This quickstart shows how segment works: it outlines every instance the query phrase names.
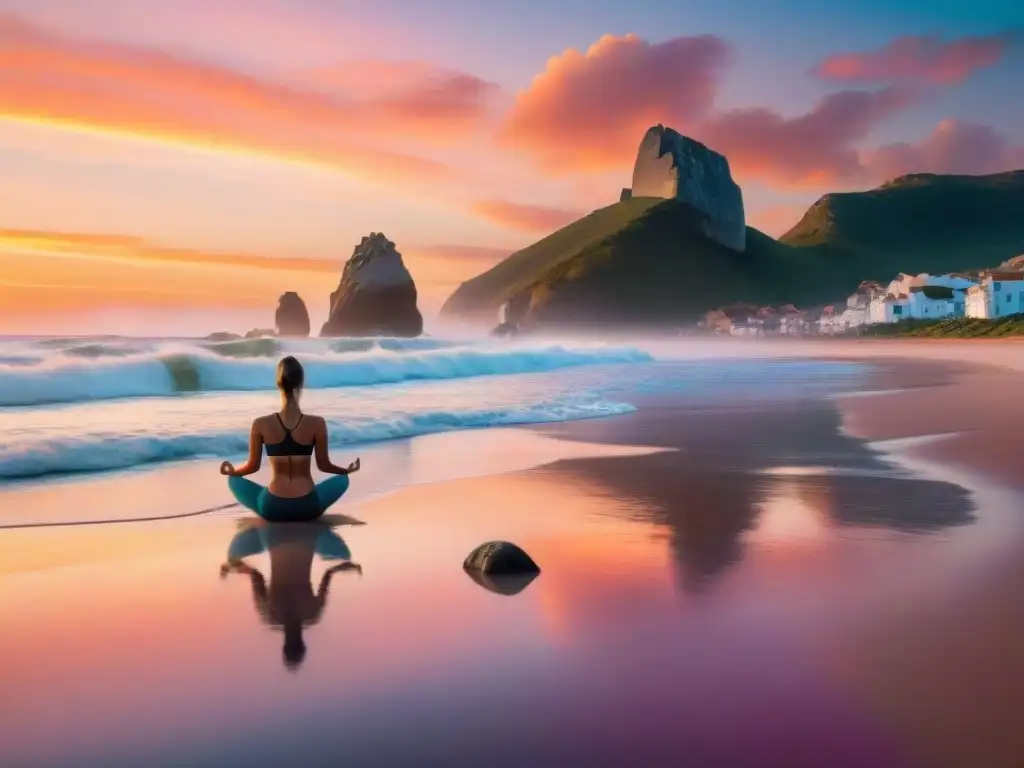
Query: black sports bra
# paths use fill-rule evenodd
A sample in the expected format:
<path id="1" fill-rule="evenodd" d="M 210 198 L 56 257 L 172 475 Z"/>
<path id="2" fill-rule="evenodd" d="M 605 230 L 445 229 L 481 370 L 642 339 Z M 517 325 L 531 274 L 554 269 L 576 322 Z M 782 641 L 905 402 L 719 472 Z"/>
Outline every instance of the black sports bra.
<path id="1" fill-rule="evenodd" d="M 311 444 L 307 444 L 301 443 L 295 440 L 292 433 L 298 427 L 302 420 L 302 415 L 291 430 L 285 427 L 284 423 L 279 414 L 276 414 L 279 422 L 286 433 L 283 440 L 275 444 L 266 443 L 265 446 L 267 456 L 274 457 L 297 456 L 311 456 L 314 450 L 315 442 Z"/>

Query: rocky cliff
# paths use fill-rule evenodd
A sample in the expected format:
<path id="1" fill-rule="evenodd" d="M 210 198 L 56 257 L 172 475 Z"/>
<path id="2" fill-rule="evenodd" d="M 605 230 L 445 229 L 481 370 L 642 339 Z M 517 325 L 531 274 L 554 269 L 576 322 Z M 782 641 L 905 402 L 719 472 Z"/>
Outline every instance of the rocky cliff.
<path id="1" fill-rule="evenodd" d="M 808 210 L 801 221 L 778 241 L 746 226 L 743 253 L 708 233 L 713 220 L 694 198 L 653 196 L 651 188 L 593 212 L 517 252 L 485 272 L 463 283 L 442 307 L 442 315 L 501 325 L 496 330 L 501 336 L 554 327 L 607 328 L 634 325 L 669 327 L 691 324 L 708 310 L 734 303 L 820 305 L 843 300 L 862 280 L 889 281 L 898 272 L 939 274 L 993 266 L 1024 252 L 1024 170 L 981 176 L 915 174 L 895 179 L 871 191 L 827 194 Z M 743 216 L 738 192 L 733 213 Z M 680 136 L 682 146 L 698 145 Z M 673 168 L 682 168 L 671 150 Z M 705 190 L 714 187 L 705 177 Z"/>
<path id="2" fill-rule="evenodd" d="M 286 292 L 280 297 L 277 309 L 275 313 L 276 336 L 309 337 L 311 326 L 308 311 L 304 303 L 296 292 Z"/>
<path id="3" fill-rule="evenodd" d="M 514 335 L 552 328 L 568 331 L 592 331 L 609 328 L 643 330 L 692 325 L 707 310 L 740 299 L 760 304 L 777 304 L 790 297 L 789 288 L 797 284 L 800 276 L 793 271 L 801 260 L 787 258 L 790 250 L 751 228 L 746 231 L 747 250 L 742 253 L 709 238 L 701 229 L 705 214 L 677 199 L 640 198 L 628 202 L 650 204 L 637 207 L 629 223 L 598 241 L 567 252 L 565 256 L 534 272 L 520 272 L 514 282 L 506 283 L 506 300 L 498 319 L 503 321 L 494 335 Z M 594 215 L 615 216 L 625 203 L 619 203 Z M 797 300 L 806 295 L 796 292 Z"/>
<path id="4" fill-rule="evenodd" d="M 321 337 L 389 335 L 408 337 L 422 334 L 423 320 L 417 306 L 417 292 L 414 282 L 394 244 L 381 233 L 372 233 L 358 244 L 344 268 L 338 289 L 331 294 L 329 316 L 320 333 Z"/>
<path id="5" fill-rule="evenodd" d="M 660 124 L 649 129 L 641 142 L 634 166 L 631 196 L 676 199 L 691 206 L 704 215 L 700 230 L 711 239 L 736 251 L 744 251 L 746 247 L 746 231 L 742 192 L 732 178 L 727 158 L 698 142 Z"/>

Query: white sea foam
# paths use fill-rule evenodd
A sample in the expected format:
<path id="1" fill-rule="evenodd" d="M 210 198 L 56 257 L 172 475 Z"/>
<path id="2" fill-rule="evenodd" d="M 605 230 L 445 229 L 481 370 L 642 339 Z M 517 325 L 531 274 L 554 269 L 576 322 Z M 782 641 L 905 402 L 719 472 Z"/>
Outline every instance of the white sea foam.
<path id="1" fill-rule="evenodd" d="M 248 444 L 248 429 L 229 431 L 204 428 L 202 420 L 188 425 L 189 432 L 163 430 L 141 435 L 138 431 L 80 430 L 73 434 L 29 434 L 7 437 L 0 447 L 0 478 L 9 479 L 37 477 L 53 474 L 124 469 L 144 464 L 205 456 L 228 457 L 244 454 Z M 472 428 L 557 422 L 615 415 L 634 411 L 632 405 L 574 396 L 548 402 L 479 409 L 423 411 L 389 411 L 371 417 L 350 416 L 338 421 L 328 420 L 331 445 L 342 446 Z"/>
<path id="2" fill-rule="evenodd" d="M 27 406 L 121 398 L 167 396 L 188 392 L 273 390 L 276 357 L 289 347 L 272 340 L 255 340 L 264 346 L 245 346 L 248 342 L 221 345 L 167 344 L 139 353 L 107 353 L 102 349 L 97 356 L 84 357 L 67 349 L 52 351 L 38 363 L 0 364 L 0 406 Z M 654 358 L 637 348 L 590 345 L 507 345 L 498 343 L 460 346 L 441 346 L 414 339 L 408 345 L 382 339 L 366 351 L 336 351 L 329 345 L 303 345 L 294 352 L 306 368 L 306 383 L 309 388 L 368 386 L 416 380 L 454 379 L 492 375 L 546 372 L 576 366 L 646 362 Z"/>

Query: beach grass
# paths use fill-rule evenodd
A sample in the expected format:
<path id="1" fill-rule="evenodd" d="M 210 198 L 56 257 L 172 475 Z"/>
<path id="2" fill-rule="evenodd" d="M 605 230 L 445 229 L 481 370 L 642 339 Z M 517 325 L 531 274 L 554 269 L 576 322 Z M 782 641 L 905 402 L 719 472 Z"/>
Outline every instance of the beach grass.
<path id="1" fill-rule="evenodd" d="M 962 317 L 938 320 L 911 319 L 889 324 L 874 324 L 857 329 L 859 336 L 930 338 L 956 339 L 965 338 L 1003 338 L 1013 336 L 1024 335 L 1024 313 L 993 319 L 986 319 Z"/>

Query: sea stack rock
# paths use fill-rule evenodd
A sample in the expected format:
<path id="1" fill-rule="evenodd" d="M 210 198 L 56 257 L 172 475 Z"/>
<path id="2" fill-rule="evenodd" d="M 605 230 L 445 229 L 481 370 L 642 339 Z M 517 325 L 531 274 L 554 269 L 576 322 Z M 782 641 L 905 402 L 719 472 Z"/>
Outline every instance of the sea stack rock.
<path id="1" fill-rule="evenodd" d="M 669 199 L 677 199 L 690 205 L 706 216 L 702 230 L 708 237 L 736 251 L 744 251 L 746 246 L 745 217 L 741 190 L 732 178 L 727 158 L 700 143 L 660 124 L 647 131 L 640 145 L 633 172 L 632 197 L 659 197 Z"/>
<path id="2" fill-rule="evenodd" d="M 321 337 L 390 335 L 405 337 L 420 336 L 423 328 L 423 319 L 417 307 L 417 292 L 414 282 L 394 244 L 381 233 L 371 233 L 368 237 L 364 237 L 345 266 L 338 289 L 331 294 L 329 316 L 320 333 Z"/>
<path id="3" fill-rule="evenodd" d="M 297 293 L 293 292 L 286 292 L 280 297 L 278 306 L 275 315 L 276 332 L 278 336 L 301 337 L 308 337 L 310 333 L 310 320 L 307 308 Z"/>

